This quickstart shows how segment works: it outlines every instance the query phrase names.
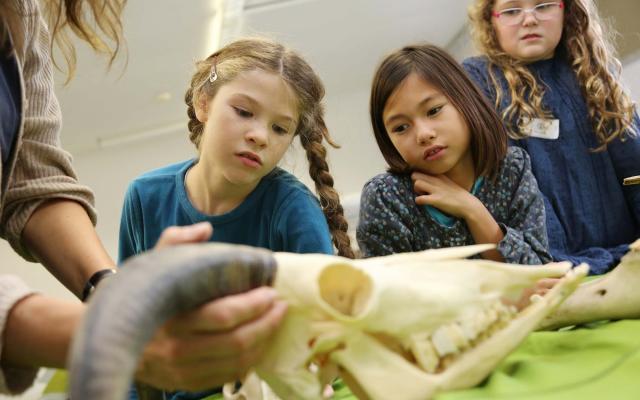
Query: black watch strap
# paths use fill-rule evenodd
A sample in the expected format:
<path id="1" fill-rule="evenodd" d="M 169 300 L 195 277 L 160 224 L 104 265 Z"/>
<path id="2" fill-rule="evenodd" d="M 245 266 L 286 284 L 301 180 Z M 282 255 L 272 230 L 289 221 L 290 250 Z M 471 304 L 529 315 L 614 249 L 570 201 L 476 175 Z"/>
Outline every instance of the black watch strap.
<path id="1" fill-rule="evenodd" d="M 82 294 L 81 301 L 86 302 L 89 297 L 95 290 L 99 282 L 106 277 L 113 274 L 117 272 L 115 269 L 104 269 L 96 272 L 91 276 L 85 285 Z"/>

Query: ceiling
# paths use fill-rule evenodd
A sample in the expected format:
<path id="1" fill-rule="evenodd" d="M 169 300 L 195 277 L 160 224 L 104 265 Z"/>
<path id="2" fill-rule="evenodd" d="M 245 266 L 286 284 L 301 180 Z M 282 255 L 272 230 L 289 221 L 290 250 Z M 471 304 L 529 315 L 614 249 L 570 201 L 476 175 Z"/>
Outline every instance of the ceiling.
<path id="1" fill-rule="evenodd" d="M 211 22 L 215 14 L 213 0 L 132 0 L 127 3 L 124 20 L 128 52 L 107 73 L 105 60 L 94 55 L 81 43 L 78 48 L 79 61 L 76 77 L 69 85 L 56 87 L 64 118 L 62 138 L 64 147 L 76 154 L 97 150 L 103 146 L 116 145 L 174 134 L 184 135 L 186 116 L 182 98 L 193 70 L 193 62 L 211 52 Z M 467 1 L 433 0 L 246 0 L 242 33 L 267 35 L 282 41 L 301 52 L 321 76 L 332 98 L 351 91 L 368 90 L 373 70 L 384 54 L 400 46 L 417 41 L 428 41 L 443 46 L 448 45 L 465 26 Z M 64 75 L 57 74 L 56 82 L 64 82 Z"/>

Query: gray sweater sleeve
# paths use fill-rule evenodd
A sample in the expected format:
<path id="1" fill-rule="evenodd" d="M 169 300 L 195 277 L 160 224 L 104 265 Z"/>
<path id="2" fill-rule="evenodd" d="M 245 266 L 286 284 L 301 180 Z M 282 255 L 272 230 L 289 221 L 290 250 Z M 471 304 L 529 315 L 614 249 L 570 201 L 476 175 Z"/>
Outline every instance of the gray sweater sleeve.
<path id="1" fill-rule="evenodd" d="M 4 332 L 9 313 L 15 304 L 26 297 L 34 293 L 20 279 L 15 276 L 9 275 L 0 275 L 0 337 L 4 337 Z M 24 391 L 32 385 L 38 370 L 34 368 L 19 368 L 0 365 L 0 393 L 18 394 Z M 1 358 L 3 341 L 0 339 L 0 356 Z"/>
<path id="2" fill-rule="evenodd" d="M 511 180 L 515 189 L 508 205 L 507 220 L 503 223 L 499 223 L 504 233 L 504 238 L 498 245 L 498 249 L 508 263 L 527 264 L 543 264 L 551 261 L 551 257 L 548 251 L 548 244 L 545 221 L 544 201 L 532 172 L 529 157 L 523 149 L 511 147 L 507 158 L 503 178 Z"/>
<path id="3" fill-rule="evenodd" d="M 414 251 L 412 241 L 414 227 L 408 225 L 409 221 L 401 217 L 410 213 L 411 208 L 406 202 L 406 196 L 403 196 L 403 188 L 399 181 L 387 174 L 377 176 L 368 182 L 362 191 L 361 200 L 359 222 L 356 233 L 358 244 L 364 257 L 380 256 L 398 253 Z"/>

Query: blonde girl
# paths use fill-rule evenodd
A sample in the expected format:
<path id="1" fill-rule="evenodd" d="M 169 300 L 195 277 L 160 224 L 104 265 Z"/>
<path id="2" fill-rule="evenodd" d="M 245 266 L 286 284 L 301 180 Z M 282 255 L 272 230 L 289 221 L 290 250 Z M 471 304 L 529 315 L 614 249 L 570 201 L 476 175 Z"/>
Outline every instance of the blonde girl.
<path id="1" fill-rule="evenodd" d="M 389 167 L 389 172 L 374 177 L 363 188 L 357 239 L 365 257 L 479 243 L 495 243 L 498 250 L 484 253 L 485 258 L 516 263 L 537 264 L 549 261 L 542 199 L 531 171 L 527 155 L 520 149 L 507 149 L 505 128 L 498 116 L 458 63 L 442 50 L 432 45 L 414 45 L 397 51 L 385 58 L 374 76 L 370 102 L 370 115 L 376 141 Z"/>
<path id="2" fill-rule="evenodd" d="M 638 136 L 639 121 L 632 102 L 620 83 L 620 67 L 592 0 L 541 1 L 537 0 L 475 0 L 469 11 L 476 45 L 483 55 L 465 60 L 463 65 L 493 104 L 507 125 L 511 144 L 526 150 L 531 158 L 532 168 L 545 199 L 547 226 L 551 252 L 554 259 L 590 263 L 592 274 L 604 273 L 614 266 L 627 250 L 628 244 L 640 235 L 640 186 L 622 186 L 623 178 L 640 174 L 640 140 Z"/>
<path id="3" fill-rule="evenodd" d="M 198 157 L 146 173 L 132 182 L 125 199 L 120 230 L 120 261 L 153 247 L 164 228 L 206 222 L 213 226 L 211 241 L 244 244 L 279 251 L 334 254 L 334 244 L 339 255 L 354 257 L 346 233 L 347 225 L 328 167 L 323 140 L 333 145 L 324 122 L 322 101 L 324 90 L 321 82 L 309 65 L 296 53 L 275 42 L 262 39 L 243 39 L 230 44 L 197 64 L 197 68 L 185 97 L 189 119 L 190 138 L 198 150 Z M 295 138 L 299 137 L 309 161 L 309 173 L 314 180 L 319 202 L 298 179 L 276 166 Z M 227 350 L 224 346 L 209 346 L 209 361 L 203 355 L 203 364 L 222 357 Z M 204 398 L 209 393 L 203 392 L 189 398 Z"/>

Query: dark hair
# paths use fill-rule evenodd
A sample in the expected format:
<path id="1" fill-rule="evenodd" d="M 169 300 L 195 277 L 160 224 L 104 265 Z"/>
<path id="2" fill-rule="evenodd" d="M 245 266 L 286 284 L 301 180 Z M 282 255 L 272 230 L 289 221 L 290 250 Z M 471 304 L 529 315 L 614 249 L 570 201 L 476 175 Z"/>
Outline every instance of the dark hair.
<path id="1" fill-rule="evenodd" d="M 370 100 L 370 115 L 375 138 L 382 153 L 389 166 L 389 171 L 395 173 L 411 173 L 410 167 L 404 160 L 391 141 L 383 121 L 383 112 L 388 99 L 398 87 L 411 73 L 415 73 L 438 89 L 462 115 L 471 133 L 470 144 L 475 170 L 478 176 L 494 177 L 498 170 L 500 163 L 506 155 L 507 143 L 507 132 L 503 123 L 491 105 L 457 62 L 441 48 L 427 44 L 407 46 L 391 54 L 384 59 L 374 75 Z"/>
<path id="2" fill-rule="evenodd" d="M 326 159 L 327 151 L 322 141 L 336 148 L 338 147 L 331 138 L 324 120 L 323 98 L 325 91 L 321 81 L 310 66 L 299 54 L 277 42 L 263 38 L 244 38 L 231 43 L 196 64 L 196 71 L 192 78 L 190 86 L 185 95 L 185 102 L 187 106 L 189 137 L 199 150 L 204 128 L 204 124 L 196 118 L 196 105 L 203 98 L 209 101 L 214 98 L 219 88 L 237 77 L 241 73 L 254 70 L 260 70 L 278 74 L 296 94 L 300 119 L 295 135 L 299 137 L 302 146 L 305 150 L 309 164 L 309 173 L 314 182 L 317 194 L 339 255 L 351 258 L 355 258 L 347 232 L 348 226 L 338 194 L 334 187 L 334 182 Z M 212 67 L 216 68 L 217 78 L 213 83 L 209 79 Z"/>

